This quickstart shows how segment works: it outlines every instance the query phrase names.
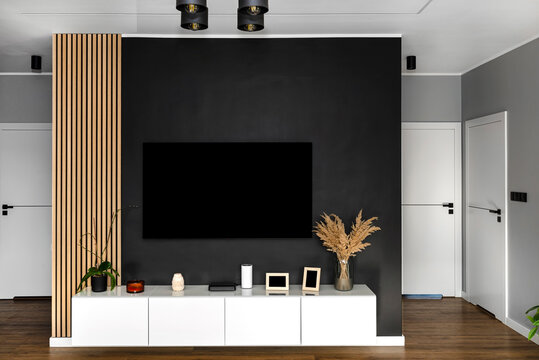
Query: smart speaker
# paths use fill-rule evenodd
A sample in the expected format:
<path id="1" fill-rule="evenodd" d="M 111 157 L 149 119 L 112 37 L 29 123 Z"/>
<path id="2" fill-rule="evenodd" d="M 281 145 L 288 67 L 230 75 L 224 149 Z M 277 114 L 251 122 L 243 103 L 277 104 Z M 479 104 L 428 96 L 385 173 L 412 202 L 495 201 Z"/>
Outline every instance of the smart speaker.
<path id="1" fill-rule="evenodd" d="M 252 277 L 253 265 L 249 264 L 242 264 L 241 267 L 241 285 L 242 289 L 248 289 L 252 288 Z"/>

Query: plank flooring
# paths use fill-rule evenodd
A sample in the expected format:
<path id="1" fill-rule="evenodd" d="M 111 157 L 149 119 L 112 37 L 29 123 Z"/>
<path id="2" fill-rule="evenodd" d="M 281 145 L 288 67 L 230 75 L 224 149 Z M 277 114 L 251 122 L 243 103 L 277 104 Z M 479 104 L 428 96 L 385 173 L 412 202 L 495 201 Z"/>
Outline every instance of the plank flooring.
<path id="1" fill-rule="evenodd" d="M 51 302 L 46 300 L 0 301 L 0 359 L 120 359 L 125 360 L 154 359 L 207 360 L 211 359 L 228 360 L 304 360 L 391 359 L 472 359 L 476 360 L 509 359 L 539 359 L 539 347 L 467 302 L 457 298 L 449 298 L 441 300 L 403 300 L 403 331 L 406 338 L 406 347 L 351 347 L 230 348 L 49 348 L 48 343 L 51 332 L 50 316 Z"/>

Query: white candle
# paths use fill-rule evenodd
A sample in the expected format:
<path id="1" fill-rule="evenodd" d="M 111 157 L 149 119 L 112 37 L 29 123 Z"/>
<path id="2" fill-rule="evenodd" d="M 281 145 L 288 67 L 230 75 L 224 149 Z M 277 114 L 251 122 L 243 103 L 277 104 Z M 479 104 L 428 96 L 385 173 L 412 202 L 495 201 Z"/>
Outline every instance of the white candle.
<path id="1" fill-rule="evenodd" d="M 248 289 L 252 288 L 252 279 L 253 265 L 249 264 L 242 264 L 241 267 L 241 287 L 244 289 Z"/>

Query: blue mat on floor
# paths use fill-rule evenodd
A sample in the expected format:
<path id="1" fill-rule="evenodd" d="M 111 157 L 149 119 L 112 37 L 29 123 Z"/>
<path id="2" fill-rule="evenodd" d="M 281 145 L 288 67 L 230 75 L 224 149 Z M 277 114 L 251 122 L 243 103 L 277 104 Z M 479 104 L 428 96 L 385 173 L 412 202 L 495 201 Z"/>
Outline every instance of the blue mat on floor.
<path id="1" fill-rule="evenodd" d="M 402 296 L 406 298 L 407 299 L 432 299 L 441 300 L 443 296 L 440 294 L 406 294 Z"/>

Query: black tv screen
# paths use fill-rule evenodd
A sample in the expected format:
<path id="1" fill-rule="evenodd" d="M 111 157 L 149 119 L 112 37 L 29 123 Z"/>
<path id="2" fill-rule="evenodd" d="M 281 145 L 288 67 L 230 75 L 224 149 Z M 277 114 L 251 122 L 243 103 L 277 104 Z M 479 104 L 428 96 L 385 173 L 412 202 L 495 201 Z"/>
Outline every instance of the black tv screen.
<path id="1" fill-rule="evenodd" d="M 157 239 L 194 238 L 312 238 L 312 143 L 143 143 L 143 237 Z"/>

